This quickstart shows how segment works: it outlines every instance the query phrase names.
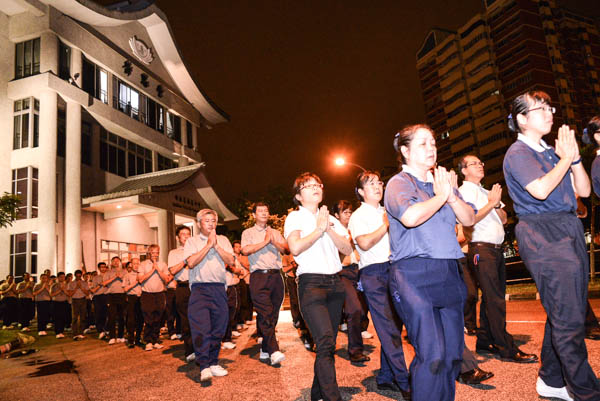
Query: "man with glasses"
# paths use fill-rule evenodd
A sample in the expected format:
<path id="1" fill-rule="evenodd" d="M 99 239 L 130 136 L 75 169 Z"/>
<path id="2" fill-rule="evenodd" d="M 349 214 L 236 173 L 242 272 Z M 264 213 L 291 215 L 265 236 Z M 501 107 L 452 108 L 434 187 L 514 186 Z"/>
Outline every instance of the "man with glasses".
<path id="1" fill-rule="evenodd" d="M 250 265 L 251 276 L 250 281 L 250 292 L 253 304 L 257 312 L 257 329 L 263 338 L 260 354 L 260 359 L 270 359 L 270 364 L 275 365 L 280 363 L 286 358 L 280 350 L 275 333 L 275 328 L 278 322 L 279 312 L 284 296 L 284 284 L 280 271 L 282 267 L 281 253 L 289 253 L 288 245 L 279 231 L 271 228 L 267 223 L 270 216 L 268 204 L 259 202 L 254 205 L 253 216 L 256 222 L 254 226 L 243 231 L 241 238 L 242 254 L 247 255 Z"/>
<path id="2" fill-rule="evenodd" d="M 459 169 L 464 177 L 463 183 L 459 190 L 464 200 L 476 207 L 475 224 L 471 227 L 463 227 L 463 232 L 469 243 L 467 258 L 468 269 L 474 272 L 482 292 L 482 300 L 480 310 L 480 328 L 477 333 L 476 351 L 499 354 L 502 360 L 520 363 L 527 363 L 536 362 L 538 358 L 533 354 L 526 354 L 517 347 L 512 336 L 506 330 L 506 307 L 505 300 L 506 278 L 505 263 L 502 246 L 504 239 L 504 231 L 503 226 L 507 220 L 507 214 L 503 209 L 504 205 L 501 201 L 502 189 L 499 184 L 495 184 L 490 191 L 483 188 L 481 182 L 484 177 L 484 164 L 475 155 L 465 155 L 459 163 Z"/>

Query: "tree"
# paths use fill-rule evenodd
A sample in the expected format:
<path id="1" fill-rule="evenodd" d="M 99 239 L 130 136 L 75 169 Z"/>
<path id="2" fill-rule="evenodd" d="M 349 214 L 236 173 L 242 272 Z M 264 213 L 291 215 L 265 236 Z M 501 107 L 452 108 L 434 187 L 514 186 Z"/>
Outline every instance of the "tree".
<path id="1" fill-rule="evenodd" d="M 0 198 L 0 228 L 4 228 L 11 225 L 17 219 L 18 208 L 21 201 L 19 197 L 16 195 L 5 192 Z"/>

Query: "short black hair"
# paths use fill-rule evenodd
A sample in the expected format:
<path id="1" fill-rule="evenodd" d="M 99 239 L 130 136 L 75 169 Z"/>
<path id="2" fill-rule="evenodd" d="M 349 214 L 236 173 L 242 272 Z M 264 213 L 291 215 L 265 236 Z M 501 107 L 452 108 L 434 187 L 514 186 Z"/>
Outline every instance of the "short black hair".
<path id="1" fill-rule="evenodd" d="M 269 206 L 266 202 L 260 201 L 255 203 L 254 202 L 253 209 L 253 213 L 256 213 L 258 207 L 267 207 L 268 211 L 269 210 Z"/>
<path id="2" fill-rule="evenodd" d="M 82 271 L 83 270 L 78 269 L 77 270 L 76 269 L 74 273 L 75 275 L 79 274 L 83 274 Z"/>
<path id="3" fill-rule="evenodd" d="M 516 97 L 511 104 L 510 113 L 508 120 L 508 126 L 509 130 L 515 133 L 521 132 L 518 124 L 517 115 L 520 114 L 525 115 L 529 112 L 529 108 L 533 103 L 537 102 L 550 105 L 551 100 L 550 96 L 546 92 L 540 91 L 528 91 Z"/>
<path id="4" fill-rule="evenodd" d="M 188 230 L 190 233 L 191 235 L 191 231 L 190 227 L 183 225 L 178 225 L 175 231 L 175 235 L 178 236 L 181 231 L 184 230 Z"/>
<path id="5" fill-rule="evenodd" d="M 378 180 L 382 180 L 381 179 L 380 173 L 376 171 L 366 170 L 358 174 L 355 186 L 355 193 L 360 202 L 365 201 L 358 191 L 360 189 L 364 189 L 364 185 L 373 177 L 377 177 Z"/>
<path id="6" fill-rule="evenodd" d="M 66 274 L 63 272 L 58 272 L 57 275 L 57 277 L 63 276 Z"/>
<path id="7" fill-rule="evenodd" d="M 352 210 L 352 203 L 346 200 L 340 200 L 333 206 L 332 210 L 334 214 L 340 214 L 345 210 L 349 209 Z"/>
<path id="8" fill-rule="evenodd" d="M 99 269 L 102 265 L 107 266 L 107 263 L 105 262 L 99 262 L 97 265 L 97 266 Z"/>

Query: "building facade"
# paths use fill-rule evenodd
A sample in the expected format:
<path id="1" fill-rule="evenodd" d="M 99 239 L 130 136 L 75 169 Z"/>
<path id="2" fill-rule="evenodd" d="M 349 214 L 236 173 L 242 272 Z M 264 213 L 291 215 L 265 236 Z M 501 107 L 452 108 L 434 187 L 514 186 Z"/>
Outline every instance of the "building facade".
<path id="1" fill-rule="evenodd" d="M 565 123 L 581 131 L 590 117 L 600 112 L 600 86 L 598 80 L 600 69 L 600 37 L 598 29 L 593 20 L 561 8 L 552 0 L 485 0 L 485 13 L 476 15 L 457 31 L 433 29 L 427 36 L 417 55 L 417 66 L 425 107 L 426 119 L 437 134 L 439 164 L 454 168 L 465 154 L 475 154 L 486 163 L 486 183 L 503 182 L 502 161 L 507 148 L 515 140 L 507 129 L 506 122 L 510 102 L 518 95 L 529 90 L 542 90 L 549 93 L 557 110 L 555 117 L 555 127 Z"/>
<path id="2" fill-rule="evenodd" d="M 18 219 L 12 226 L 0 231 L 0 276 L 10 273 L 20 277 L 26 271 L 35 275 L 44 270 L 73 272 L 83 263 L 92 271 L 97 262 L 119 255 L 124 260 L 145 255 L 146 246 L 157 242 L 161 247 L 161 259 L 165 260 L 169 249 L 174 246 L 174 224 L 192 224 L 196 211 L 205 206 L 218 210 L 221 222 L 236 219 L 215 194 L 204 174 L 201 154 L 203 137 L 213 125 L 228 121 L 228 116 L 200 91 L 181 58 L 166 17 L 156 6 L 141 2 L 131 6 L 126 2 L 107 9 L 87 0 L 3 0 L 0 4 L 0 123 L 5 138 L 0 144 L 0 188 L 21 197 Z"/>

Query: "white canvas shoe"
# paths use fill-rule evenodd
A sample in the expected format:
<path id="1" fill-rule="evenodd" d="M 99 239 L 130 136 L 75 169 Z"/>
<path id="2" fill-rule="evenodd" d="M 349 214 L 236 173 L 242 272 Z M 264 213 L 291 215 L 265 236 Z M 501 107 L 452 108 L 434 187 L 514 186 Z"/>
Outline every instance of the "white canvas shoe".
<path id="1" fill-rule="evenodd" d="M 177 334 L 172 334 L 170 337 L 171 340 L 176 340 L 178 339 Z"/>
<path id="2" fill-rule="evenodd" d="M 226 349 L 232 349 L 236 348 L 236 344 L 235 344 L 231 342 L 224 342 L 222 345 L 223 348 Z"/>
<path id="3" fill-rule="evenodd" d="M 125 343 L 126 339 L 125 341 L 125 338 L 119 338 L 118 337 L 117 342 L 121 343 Z"/>
<path id="4" fill-rule="evenodd" d="M 276 351 L 270 356 L 271 364 L 272 365 L 280 364 L 283 361 L 285 360 L 285 356 L 282 352 L 278 351 Z"/>
<path id="5" fill-rule="evenodd" d="M 235 330 L 233 331 L 232 332 L 232 336 L 235 337 L 240 337 L 241 335 L 241 333 Z"/>
<path id="6" fill-rule="evenodd" d="M 101 332 L 98 337 L 98 339 L 102 340 L 106 335 L 105 332 Z"/>
<path id="7" fill-rule="evenodd" d="M 61 339 L 65 337 L 64 334 L 60 333 L 61 334 L 57 334 L 56 337 L 57 339 Z"/>
<path id="8" fill-rule="evenodd" d="M 162 344 L 158 343 L 154 343 L 153 346 L 154 349 L 161 349 L 165 347 Z"/>
<path id="9" fill-rule="evenodd" d="M 257 344 L 262 344 L 263 340 L 263 337 L 258 337 L 257 340 Z"/>
<path id="10" fill-rule="evenodd" d="M 46 336 L 47 334 L 47 332 L 45 331 L 40 331 L 39 333 L 38 331 L 38 336 Z"/>
<path id="11" fill-rule="evenodd" d="M 214 365 L 209 368 L 212 375 L 213 376 L 217 377 L 226 376 L 228 373 L 228 371 L 219 365 Z"/>
<path id="12" fill-rule="evenodd" d="M 557 398 L 568 401 L 574 401 L 572 397 L 568 393 L 566 387 L 561 387 L 559 388 L 548 386 L 539 376 L 536 383 L 536 390 L 539 395 L 543 397 Z"/>
<path id="13" fill-rule="evenodd" d="M 346 323 L 342 323 L 339 328 L 341 330 L 339 331 L 346 332 L 347 330 L 347 325 Z"/>
<path id="14" fill-rule="evenodd" d="M 210 381 L 212 377 L 213 376 L 210 368 L 206 368 L 201 371 L 201 375 L 200 380 L 204 382 L 205 381 Z"/>
<path id="15" fill-rule="evenodd" d="M 192 353 L 186 356 L 186 362 L 189 363 L 193 361 L 195 361 L 196 357 L 195 358 L 195 353 Z"/>
<path id="16" fill-rule="evenodd" d="M 259 359 L 262 360 L 271 358 L 270 357 L 270 355 L 268 353 L 264 352 L 261 350 L 259 355 Z"/>
<path id="17" fill-rule="evenodd" d="M 367 331 L 366 330 L 361 332 L 361 335 L 363 339 L 369 339 L 373 337 L 373 335 Z"/>
<path id="18" fill-rule="evenodd" d="M 145 351 L 152 351 L 153 349 L 153 345 L 151 343 L 147 343 L 145 347 Z"/>

